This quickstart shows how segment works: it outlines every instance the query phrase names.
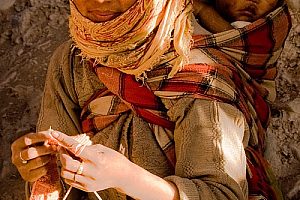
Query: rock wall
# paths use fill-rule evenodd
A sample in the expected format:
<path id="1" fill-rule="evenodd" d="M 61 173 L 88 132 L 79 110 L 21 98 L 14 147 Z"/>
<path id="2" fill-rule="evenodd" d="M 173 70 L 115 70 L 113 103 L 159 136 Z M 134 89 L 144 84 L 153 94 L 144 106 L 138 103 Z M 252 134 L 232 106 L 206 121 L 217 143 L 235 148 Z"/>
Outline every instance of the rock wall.
<path id="1" fill-rule="evenodd" d="M 300 200 L 300 158 L 299 154 L 300 148 L 300 86 L 300 11 L 300 0 L 290 0 L 288 2 L 292 16 L 293 26 L 285 45 L 285 47 L 279 60 L 277 66 L 279 70 L 276 82 L 277 86 L 277 99 L 275 103 L 272 107 L 272 118 L 270 126 L 268 130 L 268 135 L 266 156 L 270 162 L 279 181 L 286 199 Z"/>
<path id="2" fill-rule="evenodd" d="M 16 200 L 24 199 L 24 183 L 21 179 L 16 169 L 12 164 L 10 160 L 11 155 L 10 146 L 15 139 L 30 131 L 35 131 L 35 127 L 47 68 L 51 54 L 59 44 L 68 39 L 68 15 L 69 11 L 68 4 L 68 0 L 19 0 L 14 2 L 14 0 L 0 0 L 0 102 L 0 200 Z"/>

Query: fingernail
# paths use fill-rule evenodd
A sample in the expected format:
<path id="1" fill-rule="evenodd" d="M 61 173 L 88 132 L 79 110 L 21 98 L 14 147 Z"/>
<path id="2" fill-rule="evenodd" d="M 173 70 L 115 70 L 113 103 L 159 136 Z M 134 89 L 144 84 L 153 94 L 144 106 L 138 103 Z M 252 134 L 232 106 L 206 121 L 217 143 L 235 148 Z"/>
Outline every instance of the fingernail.
<path id="1" fill-rule="evenodd" d="M 54 138 L 58 138 L 59 134 L 58 132 L 54 131 L 52 131 L 51 134 Z"/>

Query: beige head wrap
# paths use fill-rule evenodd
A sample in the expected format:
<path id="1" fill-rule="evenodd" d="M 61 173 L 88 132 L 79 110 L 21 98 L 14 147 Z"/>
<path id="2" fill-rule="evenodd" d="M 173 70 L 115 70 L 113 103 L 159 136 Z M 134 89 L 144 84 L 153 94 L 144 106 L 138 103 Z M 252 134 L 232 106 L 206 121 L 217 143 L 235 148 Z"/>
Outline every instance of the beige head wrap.
<path id="1" fill-rule="evenodd" d="M 109 67 L 116 68 L 125 73 L 135 75 L 137 78 L 145 76 L 144 72 L 164 62 L 168 61 L 172 68 L 169 77 L 174 76 L 188 60 L 192 37 L 192 28 L 191 24 L 192 6 L 191 0 L 138 0 L 133 6 L 124 13 L 113 20 L 101 23 L 95 23 L 81 15 L 73 3 L 70 2 L 71 11 L 70 24 L 70 33 L 77 46 L 81 51 L 81 55 L 85 58 L 95 60 L 95 63 Z"/>

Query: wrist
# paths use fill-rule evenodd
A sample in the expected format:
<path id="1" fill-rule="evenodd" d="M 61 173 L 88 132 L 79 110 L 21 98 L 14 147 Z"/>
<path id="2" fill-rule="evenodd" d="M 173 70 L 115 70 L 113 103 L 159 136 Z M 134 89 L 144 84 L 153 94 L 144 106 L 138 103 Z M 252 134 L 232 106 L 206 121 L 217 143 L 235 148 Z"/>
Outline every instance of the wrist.
<path id="1" fill-rule="evenodd" d="M 116 176 L 116 180 L 114 186 L 115 184 L 115 189 L 120 192 L 128 195 L 131 193 L 132 187 L 133 181 L 134 183 L 135 175 L 134 173 L 136 169 L 137 168 L 135 164 L 128 160 L 128 164 L 123 166 L 125 166 L 126 167 L 121 169 L 123 170 L 121 171 L 119 176 Z"/>
<path id="2" fill-rule="evenodd" d="M 163 178 L 157 176 L 153 174 L 141 167 L 131 162 L 130 162 L 129 166 L 124 174 L 116 189 L 119 191 L 128 195 L 135 199 L 141 199 L 145 200 L 150 199 L 156 199 L 175 200 L 179 199 L 179 193 L 176 185 L 163 179 Z"/>

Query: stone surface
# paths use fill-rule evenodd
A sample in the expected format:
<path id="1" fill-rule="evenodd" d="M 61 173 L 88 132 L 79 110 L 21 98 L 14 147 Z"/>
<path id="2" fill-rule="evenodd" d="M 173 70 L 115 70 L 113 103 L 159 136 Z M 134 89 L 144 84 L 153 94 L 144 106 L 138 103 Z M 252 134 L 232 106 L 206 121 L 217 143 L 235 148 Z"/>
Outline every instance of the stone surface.
<path id="1" fill-rule="evenodd" d="M 15 2 L 15 0 L 0 0 L 0 10 L 6 10 L 12 7 Z"/>

